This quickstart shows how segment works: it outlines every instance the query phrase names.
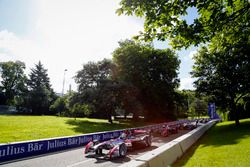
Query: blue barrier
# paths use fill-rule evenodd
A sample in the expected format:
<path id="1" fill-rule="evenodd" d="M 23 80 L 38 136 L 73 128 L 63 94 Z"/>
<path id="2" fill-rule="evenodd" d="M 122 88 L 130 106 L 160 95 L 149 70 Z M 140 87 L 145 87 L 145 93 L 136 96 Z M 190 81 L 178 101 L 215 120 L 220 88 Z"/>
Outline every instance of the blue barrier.
<path id="1" fill-rule="evenodd" d="M 0 145 L 0 162 L 3 162 L 22 158 L 39 155 L 42 154 L 53 152 L 78 147 L 86 145 L 89 141 L 97 139 L 98 140 L 102 141 L 117 137 L 122 133 L 122 130 L 118 131 L 104 132 L 99 133 L 89 134 L 77 136 L 73 136 L 60 138 L 55 138 L 51 139 L 41 140 L 22 142 L 8 144 L 4 144 Z"/>
<path id="2" fill-rule="evenodd" d="M 89 141 L 94 140 L 98 140 L 102 141 L 109 140 L 109 139 L 119 137 L 120 135 L 124 130 L 115 130 L 117 131 L 112 131 L 95 133 L 82 135 L 65 137 L 48 139 L 31 141 L 21 142 L 6 144 L 0 144 L 0 163 L 3 162 L 24 158 L 32 156 L 35 156 L 48 153 L 74 148 L 86 145 Z M 171 125 L 183 123 L 187 121 L 188 120 L 178 120 L 180 121 L 175 121 L 171 122 L 158 124 L 135 128 L 130 128 L 133 129 L 157 129 L 161 127 L 163 125 Z"/>

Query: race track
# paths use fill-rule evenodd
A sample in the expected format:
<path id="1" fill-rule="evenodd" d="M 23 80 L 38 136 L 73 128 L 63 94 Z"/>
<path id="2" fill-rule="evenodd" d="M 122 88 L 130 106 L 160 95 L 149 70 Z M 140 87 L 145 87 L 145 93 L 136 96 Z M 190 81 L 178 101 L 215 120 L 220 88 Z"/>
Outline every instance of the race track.
<path id="1" fill-rule="evenodd" d="M 124 158 L 119 158 L 109 161 L 111 160 L 106 160 L 102 157 L 92 156 L 88 156 L 86 157 L 83 153 L 84 147 L 61 152 L 57 153 L 53 153 L 27 159 L 9 163 L 3 164 L 0 166 L 7 167 L 97 167 L 95 166 L 102 167 L 116 167 L 131 160 L 144 154 L 148 151 L 155 149 L 168 142 L 190 131 L 186 130 L 180 130 L 178 134 L 173 134 L 167 137 L 165 137 L 157 136 L 153 138 L 152 146 L 148 148 L 138 148 L 132 151 L 129 151 L 126 157 Z"/>

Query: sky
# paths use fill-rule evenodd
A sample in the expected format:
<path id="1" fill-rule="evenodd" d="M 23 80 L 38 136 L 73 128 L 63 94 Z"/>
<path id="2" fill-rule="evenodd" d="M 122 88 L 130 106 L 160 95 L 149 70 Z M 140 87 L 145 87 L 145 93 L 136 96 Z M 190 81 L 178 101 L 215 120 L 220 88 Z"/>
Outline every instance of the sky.
<path id="1" fill-rule="evenodd" d="M 134 35 L 143 30 L 143 20 L 132 16 L 119 16 L 115 14 L 115 10 L 119 7 L 119 1 L 109 0 L 10 0 L 0 0 L 0 62 L 20 60 L 26 63 L 26 74 L 29 74 L 31 69 L 40 61 L 48 71 L 52 87 L 57 93 L 61 93 L 63 88 L 63 79 L 65 79 L 65 91 L 69 90 L 70 84 L 73 90 L 76 90 L 76 85 L 73 78 L 76 74 L 76 72 L 82 69 L 82 65 L 90 61 L 98 61 L 104 58 L 112 58 L 112 53 L 118 46 L 118 41 L 122 40 L 129 39 Z M 191 78 L 190 73 L 193 63 L 192 57 L 196 52 L 196 48 L 192 47 L 187 50 L 182 50 L 177 52 L 181 61 L 179 73 L 180 83 L 180 89 L 193 89 L 192 83 L 194 79 Z M 154 47 L 162 49 L 170 47 L 167 42 L 154 41 Z M 195 16 L 197 18 L 197 13 L 194 8 L 189 10 L 190 15 L 185 17 L 190 24 Z"/>

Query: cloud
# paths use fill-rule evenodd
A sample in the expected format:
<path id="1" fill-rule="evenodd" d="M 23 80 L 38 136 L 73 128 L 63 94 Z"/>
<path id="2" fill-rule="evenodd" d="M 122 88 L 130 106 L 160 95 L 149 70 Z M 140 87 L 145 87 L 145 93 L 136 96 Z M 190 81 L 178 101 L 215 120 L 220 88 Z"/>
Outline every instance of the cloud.
<path id="1" fill-rule="evenodd" d="M 42 54 L 41 56 L 42 51 L 33 41 L 26 39 L 19 38 L 17 35 L 7 30 L 2 30 L 4 31 L 0 31 L 0 47 L 1 61 L 13 61 L 18 60 L 23 61 L 29 66 L 33 65 L 34 62 L 38 59 L 38 60 L 42 58 Z"/>
<path id="2" fill-rule="evenodd" d="M 4 62 L 12 60 L 10 56 L 5 52 L 4 51 L 0 51 L 0 58 L 1 62 Z"/>
<path id="3" fill-rule="evenodd" d="M 64 69 L 68 69 L 65 76 L 65 89 L 66 91 L 71 83 L 73 89 L 77 88 L 72 78 L 76 73 L 76 72 L 82 68 L 82 64 L 91 61 L 96 61 L 101 60 L 104 58 L 112 58 L 111 54 L 118 45 L 118 41 L 123 39 L 130 38 L 143 28 L 143 22 L 137 18 L 125 16 L 116 16 L 115 11 L 118 7 L 118 1 L 109 0 L 94 0 L 88 1 L 76 0 L 72 1 L 62 0 L 41 0 L 36 3 L 37 9 L 34 20 L 36 20 L 35 26 L 31 27 L 32 31 L 32 36 L 20 36 L 7 30 L 0 31 L 0 51 L 1 61 L 10 60 L 19 60 L 24 61 L 28 69 L 33 68 L 36 63 L 40 60 L 46 69 L 48 69 L 48 73 L 51 80 L 52 85 L 56 92 L 61 92 Z"/>
<path id="4" fill-rule="evenodd" d="M 181 90 L 185 89 L 188 90 L 186 89 L 194 90 L 193 83 L 195 79 L 193 78 L 187 77 L 189 78 L 181 78 L 180 81 L 180 85 L 179 89 Z"/>

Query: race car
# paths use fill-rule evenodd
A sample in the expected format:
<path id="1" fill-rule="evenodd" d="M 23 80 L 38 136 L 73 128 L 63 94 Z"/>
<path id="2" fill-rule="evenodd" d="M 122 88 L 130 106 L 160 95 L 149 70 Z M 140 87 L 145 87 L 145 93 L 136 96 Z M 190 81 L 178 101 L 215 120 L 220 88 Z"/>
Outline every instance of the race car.
<path id="1" fill-rule="evenodd" d="M 168 128 L 168 126 L 166 125 L 162 125 L 156 129 L 153 130 L 154 134 L 156 135 L 160 134 L 161 136 L 166 137 L 170 135 Z"/>
<path id="2" fill-rule="evenodd" d="M 204 123 L 202 124 L 209 122 L 211 120 L 208 118 L 201 118 L 199 121 L 199 123 Z"/>
<path id="3" fill-rule="evenodd" d="M 196 128 L 197 128 L 198 124 L 198 120 L 194 120 L 183 124 L 182 127 L 184 130 L 192 130 Z"/>
<path id="4" fill-rule="evenodd" d="M 161 135 L 161 136 L 166 137 L 172 134 L 174 134 L 178 133 L 179 125 L 175 124 L 177 125 L 164 125 L 166 124 L 163 125 L 156 130 L 154 132 Z"/>
<path id="5" fill-rule="evenodd" d="M 126 156 L 127 151 L 127 147 L 123 139 L 118 138 L 116 139 L 112 139 L 108 141 L 101 142 L 97 141 L 91 141 L 86 145 L 85 150 L 85 154 L 91 153 L 95 153 L 97 155 L 101 155 L 105 154 L 105 158 L 111 159 L 115 157 L 122 157 Z"/>
<path id="6" fill-rule="evenodd" d="M 135 148 L 135 146 L 139 145 L 143 145 L 147 147 L 150 147 L 152 142 L 152 138 L 151 131 L 143 130 L 133 130 L 129 131 L 126 131 L 122 134 L 120 138 L 124 139 L 125 143 L 129 149 L 131 149 Z"/>
<path id="7" fill-rule="evenodd" d="M 168 128 L 169 133 L 172 134 L 177 134 L 178 132 L 179 126 L 177 125 L 169 125 Z"/>
<path id="8" fill-rule="evenodd" d="M 148 147 L 151 146 L 152 140 L 151 134 L 148 132 L 144 130 L 135 130 L 131 131 L 124 131 L 119 138 L 113 139 L 111 139 L 107 141 L 101 142 L 96 140 L 94 141 L 90 141 L 86 146 L 84 152 L 86 154 L 93 153 L 97 155 L 104 155 L 104 158 L 111 159 L 117 157 L 125 157 L 127 153 L 127 150 L 130 149 L 134 148 L 137 144 L 143 144 Z"/>

